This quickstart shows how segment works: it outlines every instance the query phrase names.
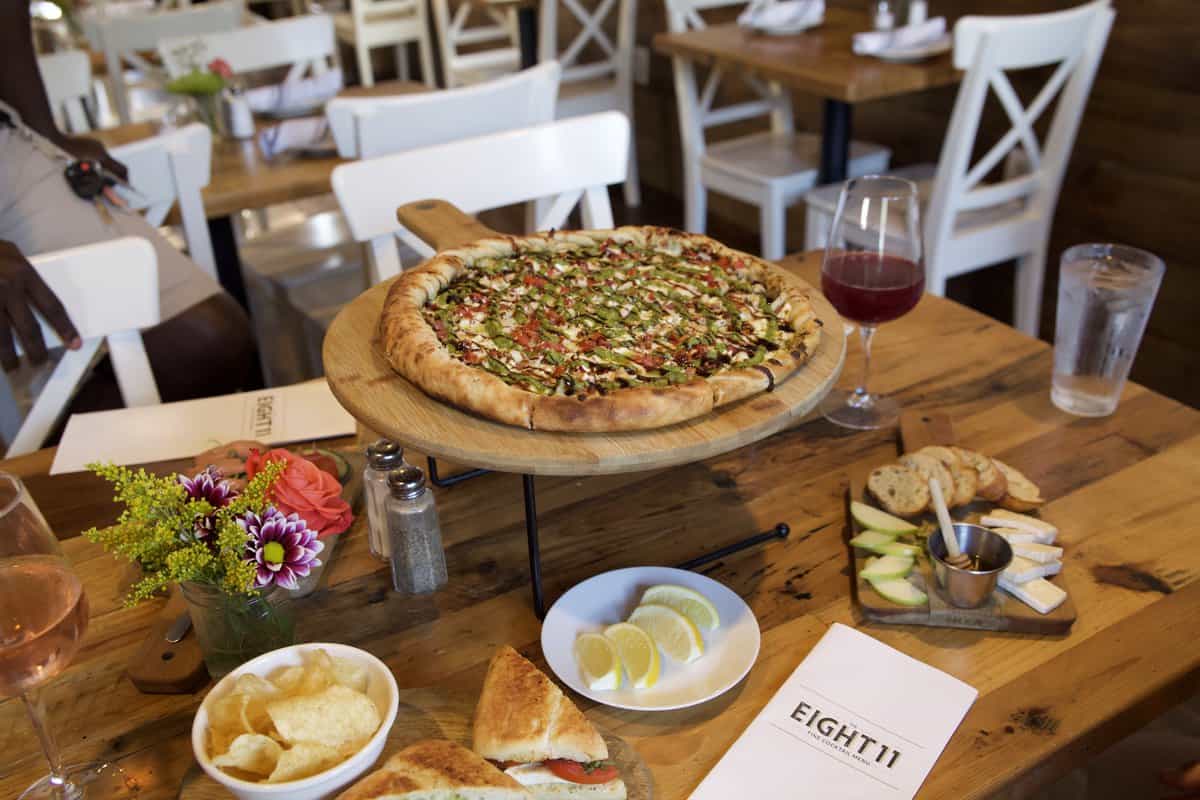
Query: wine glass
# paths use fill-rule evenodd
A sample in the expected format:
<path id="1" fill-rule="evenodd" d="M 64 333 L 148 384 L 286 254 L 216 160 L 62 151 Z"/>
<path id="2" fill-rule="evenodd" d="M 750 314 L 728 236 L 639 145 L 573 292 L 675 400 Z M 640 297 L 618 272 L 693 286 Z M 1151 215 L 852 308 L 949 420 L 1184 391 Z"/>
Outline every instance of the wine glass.
<path id="1" fill-rule="evenodd" d="M 913 181 L 889 176 L 867 176 L 848 180 L 841 192 L 822 266 L 822 292 L 842 316 L 858 325 L 864 353 L 862 378 L 853 390 L 834 389 L 821 404 L 823 415 L 837 425 L 866 431 L 895 425 L 900 408 L 894 399 L 869 392 L 872 339 L 878 325 L 901 317 L 916 305 L 924 291 L 925 275 L 923 264 L 918 191 Z"/>
<path id="2" fill-rule="evenodd" d="M 50 774 L 25 790 L 20 800 L 81 800 L 85 798 L 115 798 L 128 796 L 122 773 L 116 766 L 92 764 L 65 766 L 46 725 L 43 700 L 37 689 L 65 669 L 76 655 L 88 623 L 88 606 L 81 582 L 64 559 L 56 539 L 20 479 L 0 471 L 0 696 L 21 696 L 50 767 Z"/>

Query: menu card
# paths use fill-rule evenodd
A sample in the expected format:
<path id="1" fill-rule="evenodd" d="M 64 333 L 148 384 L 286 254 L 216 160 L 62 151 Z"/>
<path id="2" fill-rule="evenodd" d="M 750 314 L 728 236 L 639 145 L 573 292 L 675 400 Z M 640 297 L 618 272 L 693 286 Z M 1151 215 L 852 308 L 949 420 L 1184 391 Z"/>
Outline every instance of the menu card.
<path id="1" fill-rule="evenodd" d="M 65 428 L 50 473 L 55 474 L 83 471 L 88 463 L 99 461 L 128 465 L 192 456 L 223 443 L 238 440 L 256 440 L 268 445 L 348 435 L 356 431 L 355 421 L 337 402 L 323 379 L 288 386 L 181 402 L 72 415 Z"/>
<path id="2" fill-rule="evenodd" d="M 974 688 L 845 625 L 834 624 L 690 797 L 694 800 L 726 800 L 739 797 L 818 797 L 822 800 L 911 800 L 978 694 Z"/>

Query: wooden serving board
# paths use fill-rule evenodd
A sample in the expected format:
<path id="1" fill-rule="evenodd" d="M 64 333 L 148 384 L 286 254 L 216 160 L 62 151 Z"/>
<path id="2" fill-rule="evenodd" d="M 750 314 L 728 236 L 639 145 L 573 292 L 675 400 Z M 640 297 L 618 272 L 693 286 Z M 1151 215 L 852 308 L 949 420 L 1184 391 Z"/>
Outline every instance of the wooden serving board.
<path id="1" fill-rule="evenodd" d="M 324 341 L 323 356 L 327 379 L 335 396 L 350 413 L 369 428 L 424 453 L 468 465 L 525 474 L 578 475 L 619 473 L 679 465 L 718 455 L 770 436 L 809 413 L 830 390 L 842 370 L 846 347 L 840 317 L 820 293 L 791 273 L 778 269 L 785 279 L 810 293 L 825 332 L 811 361 L 772 392 L 751 397 L 692 421 L 650 431 L 608 434 L 532 431 L 484 419 L 429 397 L 391 369 L 379 349 L 378 322 L 390 281 L 374 286 L 344 308 L 334 320 Z M 441 201 L 425 201 L 402 207 L 397 213 L 407 228 L 444 251 L 496 233 Z"/>
<path id="2" fill-rule="evenodd" d="M 474 694 L 433 689 L 401 689 L 398 714 L 377 767 L 398 750 L 422 739 L 448 739 L 470 747 L 471 725 L 477 698 Z M 655 795 L 652 776 L 639 754 L 621 738 L 602 732 L 609 749 L 610 757 L 618 768 L 627 788 L 629 800 L 652 800 Z M 200 769 L 198 765 L 194 765 L 184 777 L 178 797 L 182 800 L 231 800 L 232 794 Z"/>
<path id="3" fill-rule="evenodd" d="M 1054 611 L 1043 615 L 998 588 L 987 605 L 976 609 L 962 609 L 950 605 L 937 585 L 928 557 L 918 559 L 912 578 L 928 594 L 929 602 L 925 606 L 907 607 L 891 602 L 877 593 L 868 581 L 858 577 L 869 554 L 848 545 L 852 561 L 852 596 L 856 607 L 866 621 L 887 624 L 916 625 L 1054 635 L 1066 635 L 1078 616 L 1063 572 L 1049 579 L 1068 592 L 1067 599 Z M 932 444 L 956 444 L 952 421 L 947 415 L 921 412 L 903 412 L 900 427 L 903 452 L 910 452 Z M 976 501 L 968 506 L 952 510 L 951 515 L 957 522 L 976 522 L 995 506 L 985 501 Z M 852 476 L 848 498 L 875 504 L 865 497 L 866 474 Z M 848 513 L 850 537 L 862 530 Z M 923 518 L 936 526 L 936 520 L 931 512 Z"/>

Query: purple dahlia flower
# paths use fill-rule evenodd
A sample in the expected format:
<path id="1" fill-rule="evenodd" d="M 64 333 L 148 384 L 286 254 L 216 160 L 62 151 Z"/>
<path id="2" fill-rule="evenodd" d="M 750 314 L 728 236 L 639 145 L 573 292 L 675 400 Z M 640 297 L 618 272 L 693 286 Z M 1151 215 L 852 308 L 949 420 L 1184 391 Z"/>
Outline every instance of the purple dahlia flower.
<path id="1" fill-rule="evenodd" d="M 206 500 L 215 510 L 227 505 L 237 496 L 237 492 L 230 486 L 219 469 L 210 466 L 190 479 L 182 474 L 177 475 L 177 482 L 184 488 L 190 500 Z M 197 539 L 211 541 L 215 528 L 215 515 L 207 516 L 197 516 L 194 523 L 194 533 Z"/>
<path id="2" fill-rule="evenodd" d="M 297 513 L 286 515 L 269 505 L 262 514 L 248 511 L 237 522 L 247 533 L 246 560 L 256 563 L 255 587 L 259 588 L 274 584 L 290 590 L 297 589 L 297 579 L 308 576 L 312 567 L 319 566 L 321 562 L 316 556 L 325 547 Z"/>

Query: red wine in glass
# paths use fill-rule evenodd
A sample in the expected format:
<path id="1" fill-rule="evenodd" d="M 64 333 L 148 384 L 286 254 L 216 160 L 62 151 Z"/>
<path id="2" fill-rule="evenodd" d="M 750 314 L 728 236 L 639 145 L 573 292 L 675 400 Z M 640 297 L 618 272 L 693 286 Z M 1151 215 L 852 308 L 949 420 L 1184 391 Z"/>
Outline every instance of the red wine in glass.
<path id="1" fill-rule="evenodd" d="M 822 292 L 842 316 L 861 325 L 874 325 L 895 320 L 910 311 L 917 303 L 924 292 L 925 276 L 923 268 L 912 260 L 898 256 L 867 251 L 830 255 L 822 273 Z"/>

